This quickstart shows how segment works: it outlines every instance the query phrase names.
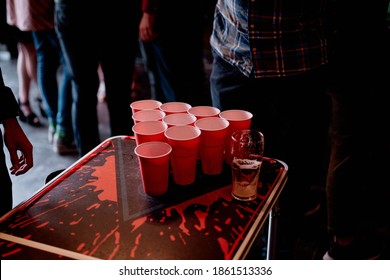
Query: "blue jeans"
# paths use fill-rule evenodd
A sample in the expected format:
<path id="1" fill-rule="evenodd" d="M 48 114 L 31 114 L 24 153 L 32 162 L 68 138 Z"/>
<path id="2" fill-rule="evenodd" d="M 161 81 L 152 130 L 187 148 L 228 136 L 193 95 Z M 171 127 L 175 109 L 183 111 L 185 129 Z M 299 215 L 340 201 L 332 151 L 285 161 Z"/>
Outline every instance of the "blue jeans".
<path id="1" fill-rule="evenodd" d="M 271 81 L 262 81 L 246 77 L 235 67 L 231 65 L 213 52 L 213 60 L 212 69 L 210 77 L 210 85 L 212 105 L 222 110 L 239 109 L 250 111 L 253 115 L 251 127 L 261 131 L 267 136 L 267 152 L 268 156 L 276 157 L 278 154 L 273 154 L 271 145 L 276 144 L 276 139 L 272 139 L 274 136 L 273 125 L 269 116 L 274 113 L 275 109 L 272 103 L 271 96 L 265 92 L 266 87 L 270 86 Z M 252 90 L 257 88 L 260 90 Z M 263 91 L 259 89 L 264 88 Z"/>
<path id="2" fill-rule="evenodd" d="M 50 122 L 56 126 L 56 130 L 64 131 L 68 136 L 73 134 L 71 115 L 72 95 L 71 78 L 66 66 L 55 30 L 50 30 L 36 31 L 32 33 L 36 50 L 37 58 L 37 73 L 38 81 L 45 107 L 45 111 Z M 57 79 L 59 74 L 60 79 L 59 84 Z"/>
<path id="3" fill-rule="evenodd" d="M 157 9 L 156 20 L 155 24 L 157 36 L 151 43 L 153 53 L 151 59 L 154 59 L 155 75 L 162 91 L 163 95 L 157 98 L 162 102 L 178 101 L 190 103 L 192 106 L 201 105 L 211 105 L 210 97 L 208 87 L 203 61 L 203 37 L 204 25 L 201 1 L 196 1 L 191 4 L 191 8 L 184 13 L 182 9 L 182 2 L 179 0 L 171 0 L 167 1 L 157 1 L 159 5 Z M 187 32 L 178 33 L 172 31 L 177 29 L 177 23 L 185 25 Z"/>
<path id="4" fill-rule="evenodd" d="M 163 102 L 166 100 L 159 81 L 157 73 L 157 68 L 156 61 L 154 56 L 153 47 L 151 42 L 145 42 L 141 40 L 139 40 L 139 47 L 142 58 L 144 63 L 145 69 L 147 71 L 150 88 L 150 91 L 151 99 L 157 100 Z"/>
<path id="5" fill-rule="evenodd" d="M 97 108 L 97 93 L 99 84 L 98 65 L 101 65 L 104 76 L 106 91 L 106 98 L 109 116 L 111 135 L 132 135 L 131 125 L 132 126 L 130 105 L 131 101 L 131 89 L 135 59 L 138 49 L 138 23 L 136 1 L 114 1 L 115 3 L 104 1 L 95 1 L 90 5 L 84 1 L 64 1 L 55 5 L 55 26 L 65 58 L 68 67 L 72 77 L 73 93 L 72 119 L 76 143 L 81 157 L 100 143 Z"/>

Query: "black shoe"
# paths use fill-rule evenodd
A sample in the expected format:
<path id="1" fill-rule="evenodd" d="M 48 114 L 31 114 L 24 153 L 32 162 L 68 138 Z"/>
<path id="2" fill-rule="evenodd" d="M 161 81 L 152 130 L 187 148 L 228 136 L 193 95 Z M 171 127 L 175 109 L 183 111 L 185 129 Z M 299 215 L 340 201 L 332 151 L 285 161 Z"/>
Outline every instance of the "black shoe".
<path id="1" fill-rule="evenodd" d="M 41 123 L 39 119 L 35 113 L 33 112 L 31 112 L 27 115 L 25 115 L 21 109 L 21 107 L 25 106 L 26 107 L 30 107 L 29 101 L 22 103 L 21 104 L 19 100 L 19 117 L 20 121 L 21 121 L 35 127 L 40 127 L 41 125 Z"/>

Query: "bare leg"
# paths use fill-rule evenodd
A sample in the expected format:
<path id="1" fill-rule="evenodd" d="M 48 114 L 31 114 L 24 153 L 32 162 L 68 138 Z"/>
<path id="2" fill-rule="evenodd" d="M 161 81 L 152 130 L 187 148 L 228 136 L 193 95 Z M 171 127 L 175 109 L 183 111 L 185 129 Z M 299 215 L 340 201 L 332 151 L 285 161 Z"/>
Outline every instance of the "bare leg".
<path id="1" fill-rule="evenodd" d="M 100 82 L 98 92 L 98 101 L 102 103 L 106 101 L 106 94 L 105 89 L 104 76 L 103 71 L 100 64 L 99 63 L 98 72 Z"/>
<path id="2" fill-rule="evenodd" d="M 37 83 L 37 70 L 35 50 L 34 45 L 31 43 L 26 44 L 22 43 L 18 43 L 18 51 L 17 68 L 18 80 L 19 92 L 18 92 L 20 104 L 20 109 L 23 114 L 26 118 L 22 118 L 22 121 L 26 121 L 32 125 L 39 125 L 39 120 L 36 116 L 32 111 L 30 104 L 30 91 L 33 82 Z"/>

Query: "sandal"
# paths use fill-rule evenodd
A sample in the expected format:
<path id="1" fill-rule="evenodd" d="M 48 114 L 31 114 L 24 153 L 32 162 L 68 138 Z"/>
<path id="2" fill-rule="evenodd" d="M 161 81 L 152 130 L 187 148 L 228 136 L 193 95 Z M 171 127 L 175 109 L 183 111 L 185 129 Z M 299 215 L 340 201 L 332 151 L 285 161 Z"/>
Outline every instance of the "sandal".
<path id="1" fill-rule="evenodd" d="M 19 117 L 20 121 L 21 121 L 35 127 L 37 127 L 41 126 L 41 123 L 39 119 L 36 114 L 32 112 L 27 115 L 21 110 L 21 107 L 26 106 L 26 107 L 30 107 L 30 105 L 29 101 L 21 103 L 19 100 Z"/>

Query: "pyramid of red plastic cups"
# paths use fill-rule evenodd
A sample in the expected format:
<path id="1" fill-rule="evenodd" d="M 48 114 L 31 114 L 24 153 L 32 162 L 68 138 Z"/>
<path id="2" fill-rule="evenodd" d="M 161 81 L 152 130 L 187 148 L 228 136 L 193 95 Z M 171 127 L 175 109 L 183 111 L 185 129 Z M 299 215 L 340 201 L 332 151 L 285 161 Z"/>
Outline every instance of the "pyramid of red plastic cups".
<path id="1" fill-rule="evenodd" d="M 217 175 L 222 173 L 224 160 L 230 164 L 228 140 L 233 131 L 250 127 L 252 117 L 252 113 L 242 110 L 231 110 L 221 111 L 217 108 L 210 106 L 193 106 L 184 102 L 168 102 L 164 103 L 154 100 L 141 100 L 131 103 L 134 124 L 132 128 L 136 141 L 135 153 L 138 157 L 144 190 L 146 194 L 155 196 L 165 194 L 168 190 L 170 170 L 175 184 L 184 186 L 193 184 L 196 179 L 197 160 L 199 159 L 202 173 L 209 175 Z"/>

